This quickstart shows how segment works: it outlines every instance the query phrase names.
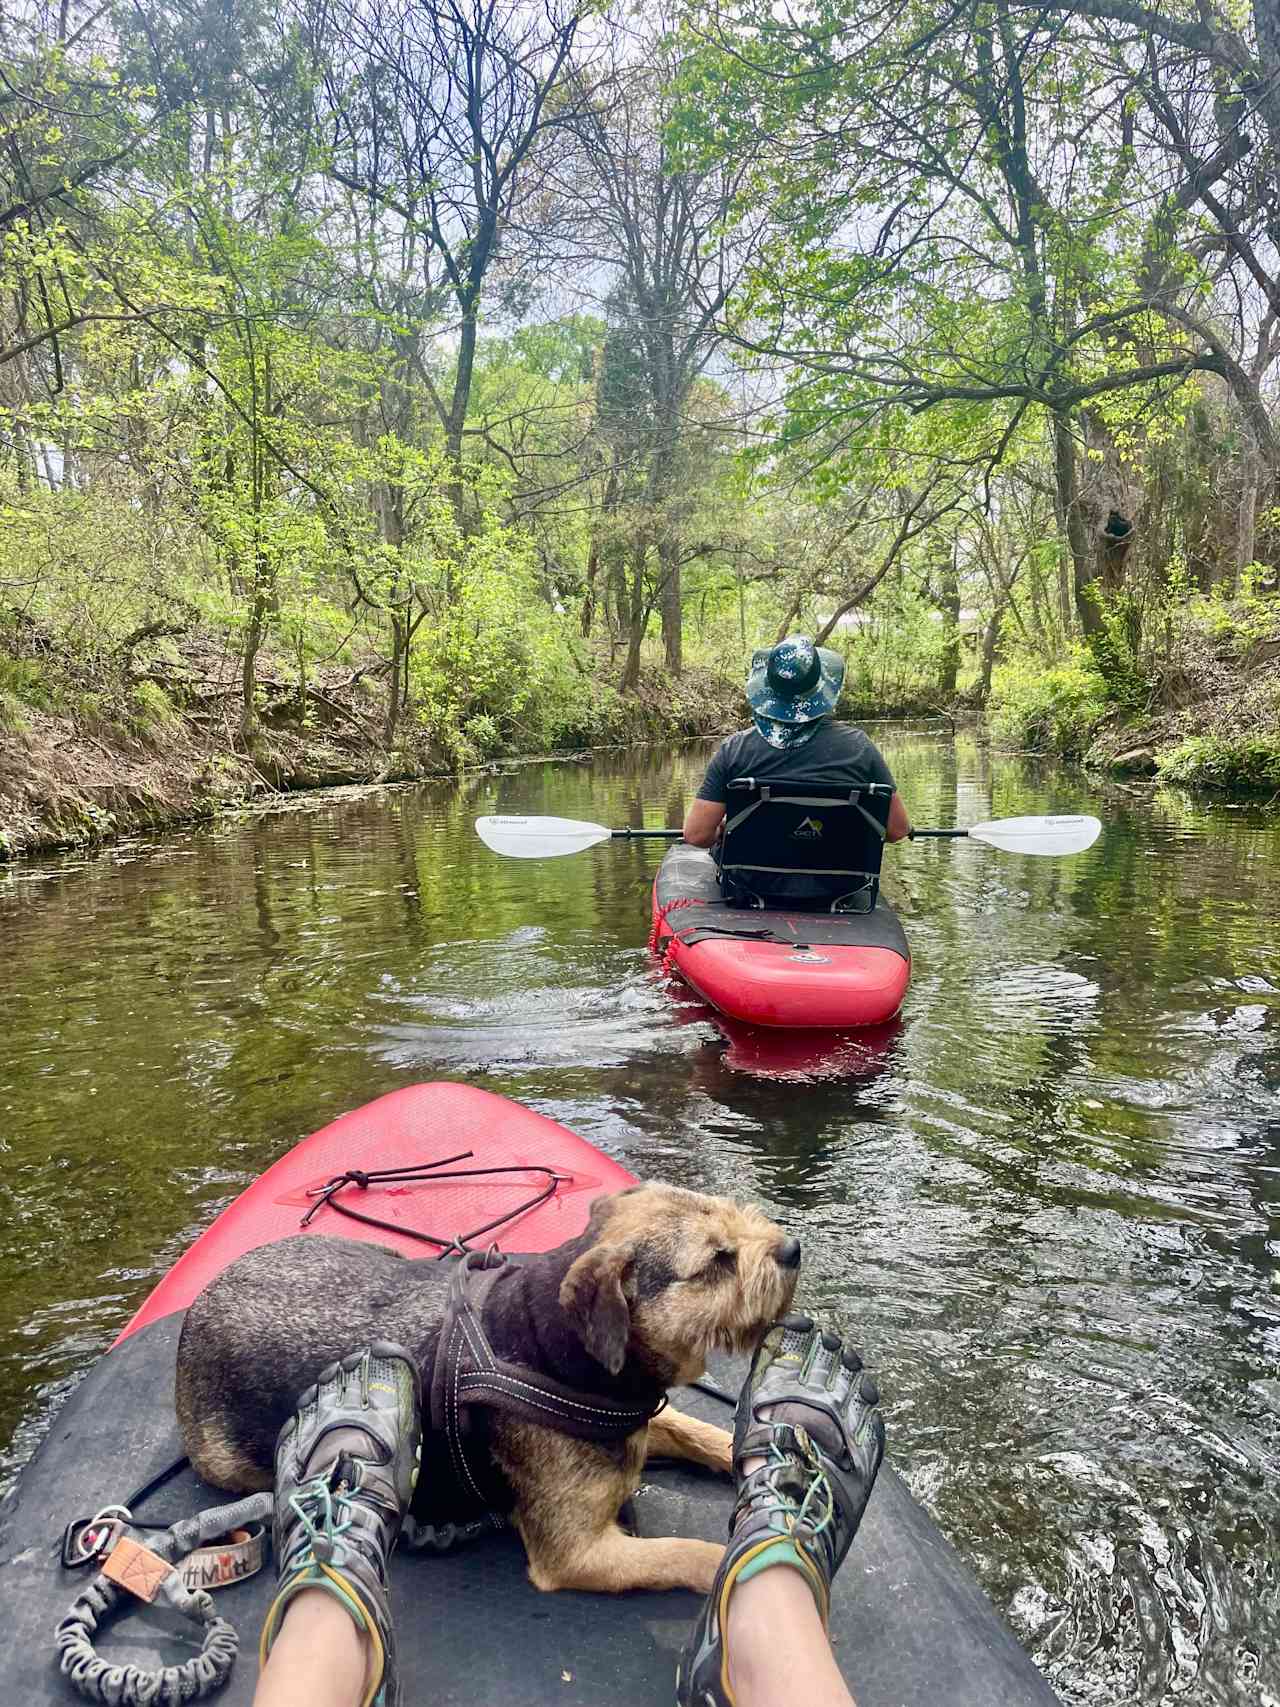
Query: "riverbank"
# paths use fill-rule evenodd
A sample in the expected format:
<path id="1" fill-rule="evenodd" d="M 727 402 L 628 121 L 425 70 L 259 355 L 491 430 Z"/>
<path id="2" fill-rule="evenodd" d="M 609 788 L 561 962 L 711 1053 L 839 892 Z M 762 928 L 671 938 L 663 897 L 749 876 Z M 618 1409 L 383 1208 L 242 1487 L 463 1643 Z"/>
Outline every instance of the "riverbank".
<path id="1" fill-rule="evenodd" d="M 1175 637 L 1167 653 L 1141 670 L 1116 671 L 1107 683 L 1084 648 L 1048 668 L 1024 660 L 996 669 L 988 720 L 996 746 L 1078 760 L 1089 769 L 1238 794 L 1280 793 L 1280 614 L 1272 601 L 1256 602 L 1243 610 L 1209 605 L 1199 613 L 1196 626 Z"/>
<path id="2" fill-rule="evenodd" d="M 402 782 L 455 775 L 491 762 L 497 753 L 436 735 L 427 720 L 407 718 L 394 750 L 387 751 L 380 739 L 380 709 L 367 683 L 344 670 L 310 679 L 304 694 L 282 679 L 267 678 L 260 727 L 250 748 L 240 741 L 233 684 L 208 679 L 188 684 L 180 695 L 141 683 L 111 693 L 34 693 L 20 701 L 11 693 L 0 707 L 0 860 L 99 844 L 125 836 L 197 822 L 275 796 L 342 785 Z M 645 672 L 636 694 L 620 697 L 599 680 L 583 687 L 590 709 L 581 737 L 552 747 L 553 755 L 723 733 L 740 722 L 741 684 L 707 670 L 691 669 L 673 686 L 660 671 Z M 508 759 L 546 751 L 546 741 L 510 729 L 503 734 L 501 756 Z"/>
<path id="3" fill-rule="evenodd" d="M 1164 782 L 1233 793 L 1280 794 L 1280 660 L 1259 667 L 1224 694 L 1211 696 L 1153 717 L 1118 715 L 1102 722 L 1082 755 L 1085 766 L 1118 775 L 1145 776 Z"/>

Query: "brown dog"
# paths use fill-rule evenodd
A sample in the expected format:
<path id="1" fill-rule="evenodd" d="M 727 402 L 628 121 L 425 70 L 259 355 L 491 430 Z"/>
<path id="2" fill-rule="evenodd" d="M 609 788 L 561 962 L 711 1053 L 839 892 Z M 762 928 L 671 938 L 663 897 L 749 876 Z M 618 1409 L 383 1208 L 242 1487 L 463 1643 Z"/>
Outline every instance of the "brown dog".
<path id="1" fill-rule="evenodd" d="M 713 1349 L 744 1351 L 792 1301 L 800 1259 L 800 1245 L 754 1209 L 678 1188 L 647 1183 L 594 1203 L 586 1233 L 504 1272 L 477 1319 L 495 1357 L 565 1389 L 582 1401 L 651 1411 L 667 1388 L 697 1378 Z M 190 1307 L 179 1346 L 176 1391 L 178 1417 L 192 1464 L 212 1484 L 243 1492 L 271 1486 L 276 1436 L 303 1389 L 324 1366 L 376 1338 L 399 1342 L 413 1353 L 430 1394 L 449 1292 L 452 1264 L 407 1260 L 387 1248 L 349 1240 L 302 1235 L 246 1254 L 215 1279 Z M 541 1589 L 709 1588 L 723 1549 L 701 1540 L 628 1537 L 617 1523 L 619 1508 L 637 1489 L 646 1455 L 674 1456 L 727 1472 L 731 1467 L 731 1436 L 668 1408 L 620 1438 L 583 1439 L 495 1409 L 480 1413 L 486 1461 L 527 1549 L 531 1581 Z M 414 1515 L 434 1518 L 432 1477 L 424 1470 L 414 1502 Z"/>

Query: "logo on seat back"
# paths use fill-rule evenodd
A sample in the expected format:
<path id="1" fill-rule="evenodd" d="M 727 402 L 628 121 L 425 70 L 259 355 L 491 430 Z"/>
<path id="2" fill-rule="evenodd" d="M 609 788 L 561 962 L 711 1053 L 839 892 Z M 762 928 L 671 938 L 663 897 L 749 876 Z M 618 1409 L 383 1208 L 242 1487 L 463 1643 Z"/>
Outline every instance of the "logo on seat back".
<path id="1" fill-rule="evenodd" d="M 807 816 L 795 829 L 792 833 L 792 839 L 804 839 L 808 840 L 821 838 L 823 831 L 823 821 Z"/>

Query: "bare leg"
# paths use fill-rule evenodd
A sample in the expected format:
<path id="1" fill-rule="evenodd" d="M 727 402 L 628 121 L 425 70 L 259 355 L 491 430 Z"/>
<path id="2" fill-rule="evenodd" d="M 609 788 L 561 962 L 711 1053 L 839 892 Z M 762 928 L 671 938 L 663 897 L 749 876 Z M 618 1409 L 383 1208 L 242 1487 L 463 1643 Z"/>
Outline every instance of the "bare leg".
<path id="1" fill-rule="evenodd" d="M 257 1685 L 252 1707 L 357 1707 L 367 1697 L 370 1681 L 370 1644 L 341 1604 L 323 1590 L 303 1590 L 290 1602 Z"/>
<path id="2" fill-rule="evenodd" d="M 738 1707 L 782 1707 L 801 1700 L 808 1707 L 856 1707 L 838 1669 L 809 1585 L 796 1570 L 776 1566 L 734 1588 L 728 1604 L 727 1657 L 731 1685 Z"/>

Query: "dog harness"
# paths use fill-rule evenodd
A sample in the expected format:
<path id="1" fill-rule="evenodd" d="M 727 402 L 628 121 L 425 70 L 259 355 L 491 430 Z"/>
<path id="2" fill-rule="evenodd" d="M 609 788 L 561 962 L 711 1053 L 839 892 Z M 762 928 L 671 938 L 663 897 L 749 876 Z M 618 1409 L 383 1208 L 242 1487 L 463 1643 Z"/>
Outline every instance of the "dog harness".
<path id="1" fill-rule="evenodd" d="M 495 1354 L 482 1325 L 485 1304 L 497 1280 L 515 1266 L 497 1252 L 470 1252 L 459 1259 L 452 1276 L 432 1374 L 430 1393 L 430 1434 L 424 1440 L 424 1462 L 420 1482 L 435 1495 L 446 1480 L 465 1506 L 480 1512 L 509 1512 L 514 1496 L 487 1451 L 483 1412 L 493 1411 L 586 1441 L 617 1442 L 646 1425 L 667 1403 L 665 1391 L 656 1388 L 651 1398 L 626 1402 L 604 1394 L 576 1390 L 526 1366 L 510 1363 Z"/>

